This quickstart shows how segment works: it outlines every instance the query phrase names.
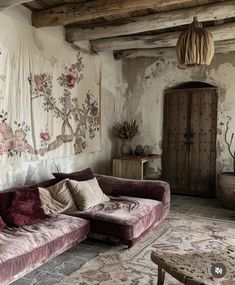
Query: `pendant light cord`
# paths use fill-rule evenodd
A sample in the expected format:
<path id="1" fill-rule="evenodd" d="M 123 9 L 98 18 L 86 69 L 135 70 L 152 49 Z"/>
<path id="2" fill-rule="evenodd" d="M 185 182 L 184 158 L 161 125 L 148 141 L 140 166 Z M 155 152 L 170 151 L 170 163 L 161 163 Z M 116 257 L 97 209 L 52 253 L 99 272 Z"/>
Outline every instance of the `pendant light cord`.
<path id="1" fill-rule="evenodd" d="M 197 8 L 197 1 L 195 0 L 195 14 L 194 21 L 198 21 L 198 17 Z"/>

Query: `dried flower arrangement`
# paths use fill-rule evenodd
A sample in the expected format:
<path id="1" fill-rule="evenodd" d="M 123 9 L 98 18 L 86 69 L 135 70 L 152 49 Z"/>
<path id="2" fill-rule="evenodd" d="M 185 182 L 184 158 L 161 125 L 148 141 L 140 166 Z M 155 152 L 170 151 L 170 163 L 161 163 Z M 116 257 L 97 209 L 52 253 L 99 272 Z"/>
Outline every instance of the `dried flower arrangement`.
<path id="1" fill-rule="evenodd" d="M 136 136 L 140 134 L 139 127 L 139 126 L 136 122 L 136 120 L 133 120 L 129 121 L 125 121 L 122 123 L 119 122 L 114 124 L 112 132 L 113 136 L 122 140 L 128 139 L 131 140 Z"/>

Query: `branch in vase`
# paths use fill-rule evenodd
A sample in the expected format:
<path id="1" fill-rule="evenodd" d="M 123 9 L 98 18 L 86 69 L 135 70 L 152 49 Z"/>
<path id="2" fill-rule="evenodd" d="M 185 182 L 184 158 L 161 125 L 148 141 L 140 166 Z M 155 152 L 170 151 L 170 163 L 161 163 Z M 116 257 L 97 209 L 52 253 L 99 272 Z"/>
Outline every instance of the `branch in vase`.
<path id="1" fill-rule="evenodd" d="M 230 142 L 228 142 L 228 138 L 227 137 L 229 129 L 229 120 L 226 124 L 225 137 L 225 142 L 227 145 L 229 152 L 233 159 L 235 159 L 235 151 L 233 154 L 231 148 L 234 136 L 234 133 L 232 133 L 230 140 Z"/>

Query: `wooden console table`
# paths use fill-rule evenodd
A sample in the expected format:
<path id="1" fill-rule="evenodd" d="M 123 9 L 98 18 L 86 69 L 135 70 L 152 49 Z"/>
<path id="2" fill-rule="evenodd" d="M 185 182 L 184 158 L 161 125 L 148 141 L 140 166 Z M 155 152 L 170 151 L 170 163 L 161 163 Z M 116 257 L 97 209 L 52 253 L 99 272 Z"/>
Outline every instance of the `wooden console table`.
<path id="1" fill-rule="evenodd" d="M 114 158 L 113 161 L 113 176 L 132 179 L 138 179 L 142 180 L 146 178 L 147 178 L 146 172 L 147 166 L 148 163 L 156 159 L 160 159 L 160 155 L 154 154 L 156 155 L 136 156 L 130 156 L 118 158 Z"/>

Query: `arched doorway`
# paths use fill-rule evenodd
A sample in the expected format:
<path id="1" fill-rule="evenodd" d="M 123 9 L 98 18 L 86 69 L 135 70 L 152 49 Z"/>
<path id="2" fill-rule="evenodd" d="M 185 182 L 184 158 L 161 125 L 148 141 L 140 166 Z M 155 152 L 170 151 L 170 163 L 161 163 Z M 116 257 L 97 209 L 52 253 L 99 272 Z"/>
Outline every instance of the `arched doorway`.
<path id="1" fill-rule="evenodd" d="M 203 196 L 206 197 L 214 196 L 215 191 L 216 171 L 216 143 L 217 121 L 217 88 L 207 83 L 201 82 L 187 82 L 165 91 L 164 102 L 163 148 L 163 178 L 170 183 L 173 194 L 174 193 Z"/>

